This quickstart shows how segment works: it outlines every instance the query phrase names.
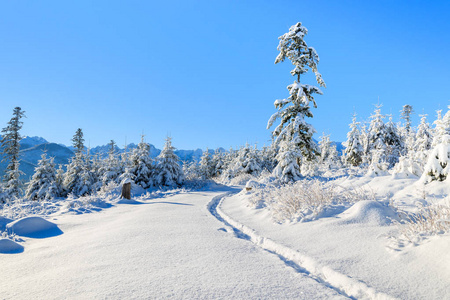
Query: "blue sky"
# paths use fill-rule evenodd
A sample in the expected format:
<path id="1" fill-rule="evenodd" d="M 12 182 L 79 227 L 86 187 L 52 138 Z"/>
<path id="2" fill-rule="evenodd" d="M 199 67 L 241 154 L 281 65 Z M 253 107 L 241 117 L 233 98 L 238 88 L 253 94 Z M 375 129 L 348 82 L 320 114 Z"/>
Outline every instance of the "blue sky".
<path id="1" fill-rule="evenodd" d="M 314 118 L 310 120 L 320 136 L 325 131 L 333 140 L 344 141 L 353 112 L 357 112 L 361 121 L 368 118 L 379 98 L 383 106 L 382 113 L 394 114 L 394 121 L 398 121 L 398 112 L 404 104 L 412 104 L 417 114 L 413 118 L 416 125 L 422 112 L 429 114 L 429 120 L 433 122 L 437 108 L 445 109 L 450 103 L 450 22 L 448 18 L 450 2 L 446 1 L 151 1 L 4 1 L 0 3 L 0 126 L 5 127 L 15 106 L 21 106 L 26 112 L 22 134 L 43 136 L 53 142 L 68 144 L 77 128 L 83 128 L 87 144 L 93 146 L 105 144 L 112 138 L 120 145 L 129 142 L 138 142 L 142 133 L 146 134 L 146 141 L 162 148 L 166 135 L 172 135 L 174 146 L 180 149 L 234 147 L 247 143 L 270 144 L 270 131 L 265 128 L 269 117 L 276 111 L 272 102 L 288 96 L 286 86 L 295 80 L 289 73 L 290 62 L 274 65 L 279 36 L 287 32 L 290 26 L 300 21 L 310 31 L 305 41 L 317 50 L 320 57 L 319 69 L 327 85 L 323 96 L 317 96 L 318 108 L 313 110 Z M 312 77 L 305 77 L 304 83 L 314 83 Z"/>

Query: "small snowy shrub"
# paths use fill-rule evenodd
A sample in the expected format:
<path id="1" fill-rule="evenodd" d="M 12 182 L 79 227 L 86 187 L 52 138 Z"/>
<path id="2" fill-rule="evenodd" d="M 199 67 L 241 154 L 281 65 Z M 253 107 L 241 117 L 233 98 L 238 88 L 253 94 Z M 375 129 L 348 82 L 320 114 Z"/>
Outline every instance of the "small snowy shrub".
<path id="1" fill-rule="evenodd" d="M 318 180 L 303 180 L 293 183 L 284 185 L 279 187 L 271 186 L 261 189 L 255 189 L 248 198 L 250 205 L 257 208 L 268 207 L 271 211 L 273 219 L 277 222 L 290 221 L 305 221 L 314 220 L 320 217 L 328 211 L 336 211 L 343 207 L 361 200 L 374 200 L 374 194 L 364 190 L 346 190 L 334 185 L 321 182 Z"/>
<path id="2" fill-rule="evenodd" d="M 401 228 L 400 231 L 405 238 L 411 242 L 416 240 L 420 240 L 421 236 L 435 235 L 450 232 L 450 206 L 446 204 L 434 204 L 426 207 L 422 207 L 417 213 L 407 215 L 404 219 L 404 223 Z"/>

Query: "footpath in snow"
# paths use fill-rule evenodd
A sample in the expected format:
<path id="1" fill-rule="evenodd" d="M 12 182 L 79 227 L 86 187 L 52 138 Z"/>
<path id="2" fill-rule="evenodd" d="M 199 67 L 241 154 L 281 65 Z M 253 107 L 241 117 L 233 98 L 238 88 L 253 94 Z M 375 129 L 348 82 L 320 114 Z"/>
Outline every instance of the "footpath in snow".
<path id="1" fill-rule="evenodd" d="M 13 254 L 0 254 L 1 273 L 4 279 L 0 283 L 0 298 L 5 299 L 91 299 L 105 298 L 128 299 L 220 299 L 338 299 L 346 297 L 320 280 L 293 268 L 273 254 L 227 231 L 227 227 L 209 212 L 207 204 L 214 198 L 224 193 L 226 188 L 220 190 L 186 193 L 163 198 L 131 202 L 97 212 L 79 215 L 52 215 L 48 220 L 56 224 L 61 232 L 57 235 L 41 238 L 23 237 L 24 252 Z"/>

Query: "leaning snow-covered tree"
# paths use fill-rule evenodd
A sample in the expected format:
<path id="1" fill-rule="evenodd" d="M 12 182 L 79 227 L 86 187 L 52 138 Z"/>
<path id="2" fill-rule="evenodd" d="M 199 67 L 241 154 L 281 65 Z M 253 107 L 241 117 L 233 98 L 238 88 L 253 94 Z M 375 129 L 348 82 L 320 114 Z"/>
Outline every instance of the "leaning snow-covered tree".
<path id="1" fill-rule="evenodd" d="M 172 187 L 181 185 L 184 179 L 182 167 L 181 167 L 178 156 L 174 152 L 175 148 L 172 146 L 170 137 L 167 137 L 166 142 L 163 149 L 157 158 L 156 175 L 156 184 L 162 186 L 168 186 Z"/>
<path id="2" fill-rule="evenodd" d="M 322 92 L 318 87 L 300 83 L 300 76 L 306 73 L 310 70 L 314 72 L 317 83 L 322 87 L 326 86 L 317 68 L 319 57 L 314 48 L 308 46 L 304 40 L 308 31 L 300 22 L 290 27 L 289 32 L 279 37 L 280 42 L 277 48 L 280 52 L 275 61 L 275 64 L 283 62 L 286 58 L 290 60 L 294 67 L 291 73 L 296 80 L 287 87 L 290 94 L 288 98 L 280 100 L 276 100 L 274 104 L 278 111 L 272 115 L 268 122 L 267 128 L 269 129 L 279 119 L 280 123 L 272 133 L 274 138 L 274 142 L 278 144 L 281 140 L 288 141 L 291 146 L 297 148 L 293 152 L 302 154 L 297 161 L 299 165 L 301 156 L 311 158 L 317 155 L 319 151 L 317 146 L 312 137 L 315 131 L 312 125 L 308 124 L 305 119 L 314 117 L 309 107 L 311 103 L 317 107 L 313 94 L 322 94 Z"/>
<path id="3" fill-rule="evenodd" d="M 344 149 L 345 159 L 346 163 L 355 167 L 360 165 L 363 161 L 363 157 L 364 153 L 363 148 L 361 141 L 360 132 L 358 128 L 359 123 L 356 120 L 356 114 L 353 114 L 352 122 L 349 126 L 351 130 L 347 134 L 347 140 L 344 144 L 345 150 Z"/>
<path id="4" fill-rule="evenodd" d="M 43 153 L 39 161 L 31 180 L 28 184 L 28 187 L 25 194 L 25 198 L 32 200 L 41 200 L 52 199 L 60 196 L 59 186 L 57 185 L 56 171 L 53 157 L 47 158 L 46 153 Z"/>
<path id="5" fill-rule="evenodd" d="M 19 107 L 13 109 L 13 116 L 5 128 L 2 129 L 1 145 L 3 149 L 3 154 L 6 154 L 2 161 L 9 161 L 6 170 L 6 174 L 4 178 L 5 183 L 4 188 L 0 202 L 7 200 L 11 200 L 19 197 L 22 192 L 22 183 L 19 176 L 23 173 L 19 169 L 19 161 L 20 141 L 23 139 L 19 132 L 23 125 L 21 118 L 25 116 L 25 112 Z"/>

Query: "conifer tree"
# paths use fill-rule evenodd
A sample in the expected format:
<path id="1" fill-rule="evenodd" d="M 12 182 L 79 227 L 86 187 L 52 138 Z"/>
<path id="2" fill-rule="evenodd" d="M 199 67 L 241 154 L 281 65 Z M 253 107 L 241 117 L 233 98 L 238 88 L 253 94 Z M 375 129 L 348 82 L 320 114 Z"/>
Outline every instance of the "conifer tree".
<path id="1" fill-rule="evenodd" d="M 408 105 L 404 105 L 401 111 L 401 117 L 404 121 L 405 119 L 405 128 L 407 133 L 409 134 L 411 129 L 411 116 L 414 112 L 413 108 L 412 106 L 407 104 Z"/>
<path id="2" fill-rule="evenodd" d="M 217 149 L 216 149 L 214 154 L 212 157 L 213 175 L 214 176 L 220 176 L 223 172 L 225 168 L 224 154 L 222 153 Z"/>
<path id="3" fill-rule="evenodd" d="M 426 119 L 427 115 L 423 114 L 424 115 L 420 115 L 421 121 L 417 129 L 417 132 L 415 138 L 415 142 L 413 146 L 414 152 L 414 156 L 415 160 L 419 162 L 422 166 L 426 162 L 428 155 L 428 153 L 431 148 L 433 140 L 432 131 L 429 124 Z"/>
<path id="4" fill-rule="evenodd" d="M 168 186 L 172 187 L 179 186 L 182 184 L 184 177 L 182 168 L 179 162 L 179 158 L 174 152 L 175 148 L 172 146 L 170 137 L 167 137 L 166 142 L 163 149 L 157 158 L 156 177 L 156 181 L 157 185 L 164 186 Z"/>
<path id="5" fill-rule="evenodd" d="M 203 180 L 205 180 L 210 179 L 213 175 L 213 168 L 211 156 L 207 147 L 206 150 L 207 151 L 204 151 L 200 159 L 200 164 L 201 176 Z"/>
<path id="6" fill-rule="evenodd" d="M 347 140 L 344 144 L 345 150 L 344 149 L 346 163 L 353 166 L 359 166 L 363 161 L 363 154 L 364 156 L 363 147 L 361 141 L 360 132 L 358 128 L 359 123 L 356 120 L 356 114 L 354 114 L 351 122 L 353 123 L 349 124 L 350 130 L 347 134 Z"/>
<path id="7" fill-rule="evenodd" d="M 84 144 L 83 133 L 81 128 L 78 128 L 72 139 L 73 145 L 73 146 L 76 150 L 76 153 L 82 153 L 84 150 Z"/>
<path id="8" fill-rule="evenodd" d="M 386 140 L 385 142 L 386 134 L 386 127 L 383 121 L 385 116 L 381 114 L 381 109 L 382 105 L 376 105 L 376 107 L 373 115 L 370 116 L 371 120 L 368 131 L 367 135 L 368 145 L 366 154 L 371 157 L 370 162 L 381 163 L 386 161 Z"/>
<path id="9" fill-rule="evenodd" d="M 401 136 L 398 130 L 396 125 L 392 122 L 392 116 L 390 116 L 389 121 L 385 126 L 385 136 L 384 138 L 386 146 L 386 160 L 390 169 L 399 161 L 399 157 L 406 153 L 405 147 Z"/>
<path id="10" fill-rule="evenodd" d="M 327 170 L 338 167 L 338 162 L 339 160 L 337 151 L 335 145 L 333 145 L 330 139 L 330 135 L 323 134 L 320 141 L 319 142 L 320 151 L 321 155 L 319 159 L 319 164 L 320 164 Z"/>
<path id="11" fill-rule="evenodd" d="M 4 189 L 3 194 L 5 199 L 11 200 L 19 197 L 22 193 L 22 183 L 19 176 L 24 173 L 19 170 L 20 161 L 19 160 L 20 142 L 23 138 L 20 134 L 23 124 L 21 120 L 25 116 L 25 112 L 19 107 L 15 107 L 13 111 L 13 116 L 5 128 L 2 129 L 1 145 L 3 149 L 3 154 L 6 154 L 2 161 L 9 161 L 6 169 L 6 173 L 4 177 Z"/>
<path id="12" fill-rule="evenodd" d="M 293 143 L 287 143 L 298 149 L 296 152 L 309 159 L 318 154 L 318 148 L 312 138 L 315 131 L 312 125 L 308 124 L 305 119 L 313 117 L 310 107 L 310 103 L 317 107 L 313 94 L 322 94 L 322 91 L 317 87 L 310 85 L 300 83 L 300 76 L 306 73 L 310 70 L 315 73 L 316 81 L 320 86 L 325 87 L 325 83 L 317 68 L 319 57 L 314 48 L 308 47 L 304 39 L 308 32 L 300 22 L 290 28 L 289 32 L 279 37 L 280 42 L 277 48 L 280 52 L 275 61 L 275 64 L 283 62 L 286 58 L 290 60 L 294 67 L 291 73 L 296 79 L 293 84 L 287 87 L 290 95 L 287 99 L 276 100 L 274 104 L 278 111 L 269 119 L 267 128 L 271 128 L 275 121 L 279 119 L 280 123 L 275 129 L 272 134 L 277 144 L 282 140 L 287 140 Z"/>
<path id="13" fill-rule="evenodd" d="M 435 124 L 434 135 L 432 145 L 432 147 L 435 147 L 439 144 L 443 143 L 444 141 L 443 137 L 450 134 L 450 110 L 446 111 L 448 112 L 443 116 L 442 115 L 442 111 L 438 109 L 437 114 L 437 118 L 435 122 L 433 123 Z M 449 108 L 450 109 L 450 105 Z"/>
<path id="14" fill-rule="evenodd" d="M 273 175 L 277 177 L 283 183 L 287 183 L 296 181 L 300 179 L 302 175 L 300 169 L 299 165 L 297 161 L 302 157 L 302 153 L 300 151 L 291 141 L 287 140 L 282 140 L 279 145 L 280 149 L 276 158 L 278 162 L 277 166 L 273 171 Z"/>
<path id="15" fill-rule="evenodd" d="M 143 188 L 146 189 L 150 187 L 154 184 L 153 179 L 153 171 L 154 167 L 153 165 L 153 161 L 150 156 L 150 145 L 144 142 L 144 135 L 141 136 L 141 141 L 136 149 L 135 148 L 131 157 L 131 172 L 134 174 L 133 179 L 135 183 L 139 185 Z"/>
<path id="16" fill-rule="evenodd" d="M 122 172 L 122 169 L 119 161 L 116 154 L 116 145 L 113 139 L 109 144 L 110 148 L 108 152 L 108 156 L 103 163 L 103 165 L 100 174 L 101 172 L 101 177 L 102 185 L 105 186 L 112 182 L 119 183 L 119 177 Z"/>
<path id="17" fill-rule="evenodd" d="M 59 187 L 57 182 L 56 171 L 53 157 L 48 159 L 45 152 L 44 152 L 41 157 L 36 168 L 31 180 L 28 185 L 25 195 L 26 198 L 32 200 L 39 200 L 52 199 L 60 196 L 60 192 Z"/>

